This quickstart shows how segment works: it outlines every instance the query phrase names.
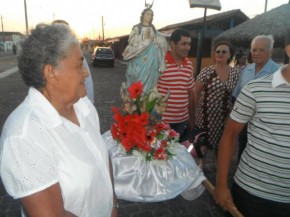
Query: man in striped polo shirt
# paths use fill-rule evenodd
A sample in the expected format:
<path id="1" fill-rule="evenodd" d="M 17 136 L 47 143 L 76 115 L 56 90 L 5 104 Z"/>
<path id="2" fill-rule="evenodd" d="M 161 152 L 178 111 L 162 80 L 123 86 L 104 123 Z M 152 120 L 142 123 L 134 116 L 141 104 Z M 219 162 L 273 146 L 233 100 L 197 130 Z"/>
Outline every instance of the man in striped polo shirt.
<path id="1" fill-rule="evenodd" d="M 167 106 L 165 112 L 161 114 L 163 122 L 170 124 L 170 127 L 180 134 L 180 142 L 182 142 L 188 125 L 193 126 L 194 122 L 193 117 L 194 112 L 193 107 L 193 88 L 194 84 L 193 71 L 193 67 L 191 61 L 187 58 L 189 51 L 191 47 L 191 38 L 190 33 L 185 30 L 181 29 L 177 29 L 172 32 L 170 39 L 171 50 L 167 52 L 165 58 L 166 64 L 166 68 L 161 74 L 157 85 L 158 91 L 161 95 L 165 96 L 169 90 L 170 95 L 167 101 Z"/>
<path id="2" fill-rule="evenodd" d="M 214 194 L 216 202 L 221 205 L 224 209 L 228 209 L 227 204 L 233 201 L 242 214 L 246 217 L 290 217 L 290 64 L 280 67 L 275 73 L 252 81 L 245 85 L 237 99 L 220 142 L 220 146 L 218 159 L 217 184 Z M 234 179 L 234 183 L 230 193 L 227 183 L 228 170 L 231 162 L 235 143 L 238 135 L 245 123 L 248 123 L 248 143 L 241 157 Z M 286 44 L 285 51 L 290 58 L 290 30 L 288 30 L 286 37 Z"/>

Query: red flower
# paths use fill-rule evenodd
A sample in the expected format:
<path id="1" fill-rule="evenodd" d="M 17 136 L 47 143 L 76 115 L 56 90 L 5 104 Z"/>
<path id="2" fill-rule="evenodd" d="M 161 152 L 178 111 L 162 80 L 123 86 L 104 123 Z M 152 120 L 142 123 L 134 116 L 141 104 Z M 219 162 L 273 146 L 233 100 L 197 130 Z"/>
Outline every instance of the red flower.
<path id="1" fill-rule="evenodd" d="M 155 131 L 151 131 L 147 133 L 147 137 L 145 138 L 147 138 L 147 142 L 152 143 L 153 142 L 155 137 L 156 137 L 156 135 Z"/>
<path id="2" fill-rule="evenodd" d="M 148 125 L 149 114 L 147 113 L 143 113 L 139 116 L 139 120 L 142 125 Z"/>
<path id="3" fill-rule="evenodd" d="M 169 125 L 161 122 L 152 121 L 150 116 L 150 112 L 146 112 L 140 108 L 144 106 L 148 96 L 145 96 L 144 99 L 140 96 L 143 90 L 143 86 L 141 82 L 136 82 L 131 85 L 128 89 L 126 101 L 126 105 L 122 108 L 112 108 L 114 121 L 111 127 L 112 138 L 122 145 L 126 152 L 130 153 L 134 150 L 138 151 L 144 156 L 146 160 L 166 160 L 173 156 L 168 149 L 168 142 L 174 142 L 178 135 L 175 131 L 171 130 Z"/>
<path id="4" fill-rule="evenodd" d="M 152 148 L 151 146 L 146 143 L 142 143 L 138 145 L 138 147 L 141 151 L 142 150 L 146 152 L 150 152 Z"/>
<path id="5" fill-rule="evenodd" d="M 160 142 L 161 146 L 162 147 L 166 147 L 167 145 L 167 141 L 163 140 Z"/>
<path id="6" fill-rule="evenodd" d="M 155 152 L 154 158 L 157 160 L 163 160 L 167 159 L 168 156 L 167 155 L 166 151 L 163 147 L 159 147 Z"/>
<path id="7" fill-rule="evenodd" d="M 162 123 L 158 123 L 155 125 L 156 133 L 158 134 L 162 131 L 167 130 L 171 129 L 170 128 L 169 124 Z"/>
<path id="8" fill-rule="evenodd" d="M 128 89 L 130 96 L 132 99 L 136 99 L 138 96 L 142 94 L 143 90 L 143 83 L 142 85 L 141 81 L 139 81 L 137 82 L 132 84 Z"/>
<path id="9" fill-rule="evenodd" d="M 171 129 L 169 133 L 169 136 L 172 137 L 179 137 L 179 132 L 178 134 L 175 130 Z"/>

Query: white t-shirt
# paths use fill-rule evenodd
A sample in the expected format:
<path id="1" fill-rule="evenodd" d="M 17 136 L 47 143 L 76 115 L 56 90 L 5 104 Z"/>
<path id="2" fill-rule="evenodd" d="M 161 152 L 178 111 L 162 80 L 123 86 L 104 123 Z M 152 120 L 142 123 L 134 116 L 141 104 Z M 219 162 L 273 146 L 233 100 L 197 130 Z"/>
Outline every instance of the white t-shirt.
<path id="1" fill-rule="evenodd" d="M 80 126 L 76 125 L 59 115 L 55 109 L 39 91 L 30 87 L 28 96 L 9 117 L 4 126 L 0 140 L 1 150 L 0 164 L 3 183 L 8 193 L 15 198 L 21 198 L 45 189 L 56 183 L 60 183 L 64 204 L 64 209 L 80 217 L 107 217 L 111 216 L 113 200 L 112 186 L 109 171 L 109 160 L 107 147 L 101 136 L 97 111 L 87 97 L 80 99 L 74 106 Z"/>

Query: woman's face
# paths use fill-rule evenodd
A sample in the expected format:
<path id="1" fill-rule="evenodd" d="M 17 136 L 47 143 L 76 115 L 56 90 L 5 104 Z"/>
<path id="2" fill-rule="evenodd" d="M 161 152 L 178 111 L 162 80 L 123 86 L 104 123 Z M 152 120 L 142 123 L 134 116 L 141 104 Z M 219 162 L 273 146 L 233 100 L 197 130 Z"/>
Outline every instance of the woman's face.
<path id="1" fill-rule="evenodd" d="M 144 13 L 143 22 L 150 23 L 151 24 L 153 20 L 153 17 L 154 15 L 152 10 L 149 10 Z"/>
<path id="2" fill-rule="evenodd" d="M 230 50 L 228 45 L 224 45 L 222 44 L 217 47 L 216 48 L 214 52 L 215 52 L 215 58 L 216 62 L 227 62 L 230 57 L 231 53 L 230 55 Z"/>
<path id="3" fill-rule="evenodd" d="M 63 97 L 65 101 L 72 102 L 76 102 L 82 97 L 86 96 L 85 79 L 88 75 L 88 73 L 83 65 L 83 56 L 79 46 L 76 45 L 72 47 L 69 56 L 61 60 L 59 65 L 55 68 L 58 81 L 56 88 L 58 88 L 60 93 L 60 97 Z"/>

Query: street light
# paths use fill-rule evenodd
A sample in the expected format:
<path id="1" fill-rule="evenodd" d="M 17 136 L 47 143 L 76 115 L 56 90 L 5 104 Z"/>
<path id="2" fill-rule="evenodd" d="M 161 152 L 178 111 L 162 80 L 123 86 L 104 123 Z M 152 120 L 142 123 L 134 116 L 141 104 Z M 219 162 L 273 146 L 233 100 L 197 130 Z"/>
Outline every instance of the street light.
<path id="1" fill-rule="evenodd" d="M 197 76 L 199 74 L 201 66 L 202 52 L 203 41 L 204 37 L 204 33 L 206 26 L 206 18 L 207 8 L 218 10 L 222 9 L 221 8 L 221 5 L 219 0 L 189 0 L 190 8 L 198 7 L 200 8 L 204 8 L 204 14 L 203 27 L 201 31 L 199 31 L 198 40 L 198 44 L 196 58 L 196 63 L 195 76 Z"/>

